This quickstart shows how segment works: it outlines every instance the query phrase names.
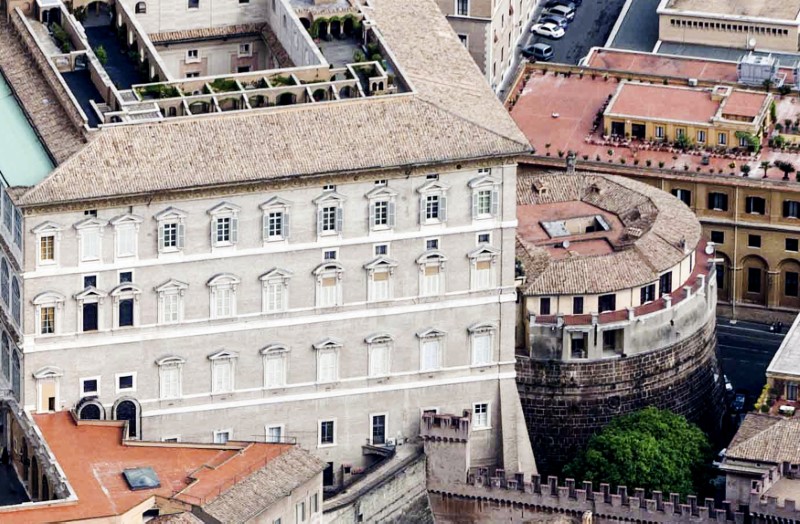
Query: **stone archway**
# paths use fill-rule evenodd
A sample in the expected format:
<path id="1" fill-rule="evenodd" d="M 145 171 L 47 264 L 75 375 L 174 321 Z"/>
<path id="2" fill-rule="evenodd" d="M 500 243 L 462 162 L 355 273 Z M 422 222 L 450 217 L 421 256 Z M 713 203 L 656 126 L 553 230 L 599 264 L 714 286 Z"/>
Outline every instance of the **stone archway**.
<path id="1" fill-rule="evenodd" d="M 300 17 L 300 21 L 303 26 L 306 30 L 309 30 L 311 27 L 311 21 L 306 17 Z"/>
<path id="2" fill-rule="evenodd" d="M 340 39 L 343 37 L 342 24 L 340 20 L 336 19 L 332 19 L 330 22 L 329 30 L 332 38 Z"/>
<path id="3" fill-rule="evenodd" d="M 779 271 L 780 277 L 778 291 L 778 304 L 782 307 L 794 308 L 795 309 L 800 308 L 800 262 L 796 259 L 785 259 L 779 265 Z"/>
<path id="4" fill-rule="evenodd" d="M 289 92 L 285 92 L 278 96 L 276 105 L 280 106 L 291 105 L 295 104 L 297 98 L 295 94 Z"/>
<path id="5" fill-rule="evenodd" d="M 716 275 L 717 295 L 718 301 L 725 302 L 729 302 L 731 299 L 731 278 L 732 276 L 730 258 L 718 250 L 715 257 L 721 260 L 716 263 Z"/>
<path id="6" fill-rule="evenodd" d="M 768 275 L 769 267 L 766 261 L 761 257 L 754 255 L 749 255 L 742 260 L 742 302 L 757 305 L 766 306 L 768 298 Z"/>
<path id="7" fill-rule="evenodd" d="M 121 398 L 114 404 L 113 411 L 113 416 L 115 420 L 121 420 L 128 421 L 128 438 L 140 438 L 140 426 L 141 410 L 138 401 L 132 398 Z"/>

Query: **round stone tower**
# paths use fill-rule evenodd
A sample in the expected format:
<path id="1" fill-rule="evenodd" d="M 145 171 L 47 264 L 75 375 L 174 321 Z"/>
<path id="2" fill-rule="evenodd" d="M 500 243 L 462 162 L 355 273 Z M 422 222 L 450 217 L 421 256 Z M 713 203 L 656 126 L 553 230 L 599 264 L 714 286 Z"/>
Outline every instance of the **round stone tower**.
<path id="1" fill-rule="evenodd" d="M 518 213 L 517 254 L 519 262 L 521 337 L 517 368 L 518 389 L 539 470 L 553 475 L 585 445 L 590 437 L 617 416 L 652 404 L 681 414 L 711 433 L 718 430 L 723 413 L 724 382 L 715 350 L 716 281 L 713 248 L 701 239 L 701 227 L 695 215 L 677 198 L 642 183 L 608 174 L 522 174 L 518 179 Z"/>

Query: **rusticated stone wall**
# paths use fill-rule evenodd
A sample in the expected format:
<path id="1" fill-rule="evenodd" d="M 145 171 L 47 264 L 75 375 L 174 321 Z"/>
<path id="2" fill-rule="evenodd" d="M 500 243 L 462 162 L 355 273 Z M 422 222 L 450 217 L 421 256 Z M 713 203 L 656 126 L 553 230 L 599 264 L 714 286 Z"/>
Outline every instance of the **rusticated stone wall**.
<path id="1" fill-rule="evenodd" d="M 535 360 L 517 355 L 517 383 L 528 430 L 540 472 L 555 474 L 586 445 L 590 437 L 610 422 L 614 417 L 652 405 L 683 415 L 713 436 L 718 430 L 724 410 L 722 373 L 716 352 L 715 319 L 711 314 L 705 325 L 694 334 L 670 346 L 629 357 L 584 362 Z"/>

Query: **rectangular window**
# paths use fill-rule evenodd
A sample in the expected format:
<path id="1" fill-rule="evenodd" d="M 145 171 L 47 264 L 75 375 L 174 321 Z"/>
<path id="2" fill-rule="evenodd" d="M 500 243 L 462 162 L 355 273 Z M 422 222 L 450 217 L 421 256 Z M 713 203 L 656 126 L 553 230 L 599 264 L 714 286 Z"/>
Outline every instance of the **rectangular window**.
<path id="1" fill-rule="evenodd" d="M 277 355 L 270 355 L 265 357 L 265 386 L 268 388 L 281 387 L 286 384 L 286 360 L 283 354 L 279 354 Z"/>
<path id="2" fill-rule="evenodd" d="M 119 302 L 118 315 L 119 313 L 118 322 L 118 326 L 123 327 L 134 326 L 134 299 L 130 298 L 128 299 L 121 299 Z"/>
<path id="3" fill-rule="evenodd" d="M 739 139 L 739 147 L 747 147 L 749 146 L 749 142 L 747 137 L 745 136 L 741 136 Z"/>
<path id="4" fill-rule="evenodd" d="M 785 241 L 785 250 L 787 251 L 794 252 L 798 252 L 798 239 L 796 238 L 786 238 Z"/>
<path id="5" fill-rule="evenodd" d="M 791 218 L 795 219 L 800 218 L 800 202 L 787 200 L 783 202 L 783 216 L 786 218 Z"/>
<path id="6" fill-rule="evenodd" d="M 750 197 L 746 197 L 745 208 L 746 213 L 751 214 L 765 215 L 766 203 L 764 198 L 751 196 Z"/>
<path id="7" fill-rule="evenodd" d="M 785 274 L 784 293 L 787 297 L 797 297 L 800 295 L 798 287 L 798 273 L 796 272 L 787 271 Z"/>
<path id="8" fill-rule="evenodd" d="M 323 383 L 335 382 L 337 379 L 337 352 L 334 350 L 320 350 L 318 357 L 318 382 Z"/>
<path id="9" fill-rule="evenodd" d="M 179 321 L 179 295 L 176 293 L 165 293 L 163 297 L 164 316 L 162 321 L 165 323 L 174 323 Z"/>
<path id="10" fill-rule="evenodd" d="M 319 497 L 318 493 L 315 493 L 311 495 L 310 500 L 310 511 L 313 515 L 313 513 L 317 513 L 319 510 Z"/>
<path id="11" fill-rule="evenodd" d="M 265 292 L 266 294 L 266 312 L 278 312 L 284 310 L 284 298 L 285 284 L 280 281 L 278 282 L 271 282 L 267 284 Z"/>
<path id="12" fill-rule="evenodd" d="M 92 378 L 86 378 L 80 380 L 81 384 L 81 395 L 99 395 L 99 378 L 94 377 Z"/>
<path id="13" fill-rule="evenodd" d="M 616 294 L 607 294 L 599 296 L 598 301 L 598 308 L 600 313 L 608 311 L 612 311 L 616 310 Z"/>
<path id="14" fill-rule="evenodd" d="M 490 244 L 491 242 L 491 233 L 479 233 L 477 236 L 477 243 L 478 245 L 485 244 Z"/>
<path id="15" fill-rule="evenodd" d="M 217 288 L 215 294 L 215 318 L 223 318 L 232 316 L 233 294 L 233 290 L 230 288 Z"/>
<path id="16" fill-rule="evenodd" d="M 266 443 L 283 443 L 283 425 L 274 425 L 272 426 L 267 426 L 266 431 Z"/>
<path id="17" fill-rule="evenodd" d="M 421 371 L 435 370 L 440 368 L 440 339 L 431 339 L 429 340 L 424 340 L 421 347 L 422 353 L 421 363 L 422 367 Z"/>
<path id="18" fill-rule="evenodd" d="M 212 390 L 213 393 L 226 393 L 233 390 L 233 371 L 234 365 L 232 359 L 226 358 L 212 361 L 212 373 L 213 377 Z"/>
<path id="19" fill-rule="evenodd" d="M 319 307 L 329 307 L 336 306 L 338 302 L 338 284 L 336 276 L 326 276 L 321 279 L 319 290 L 320 290 L 320 294 Z"/>
<path id="20" fill-rule="evenodd" d="M 390 350 L 389 345 L 385 343 L 377 343 L 370 346 L 369 363 L 369 373 L 371 377 L 388 375 L 390 366 L 389 367 Z"/>
<path id="21" fill-rule="evenodd" d="M 116 238 L 117 242 L 116 247 L 116 257 L 128 257 L 136 255 L 136 235 L 137 231 L 135 227 L 131 226 L 121 226 L 116 229 Z"/>
<path id="22" fill-rule="evenodd" d="M 189 62 L 194 62 L 199 61 L 199 50 L 197 49 L 189 49 L 186 53 L 186 61 Z"/>
<path id="23" fill-rule="evenodd" d="M 387 227 L 389 224 L 389 201 L 377 201 L 373 203 L 373 227 Z"/>
<path id="24" fill-rule="evenodd" d="M 40 310 L 40 331 L 42 335 L 51 334 L 55 334 L 55 306 L 42 306 Z"/>
<path id="25" fill-rule="evenodd" d="M 321 421 L 319 428 L 319 443 L 321 446 L 328 445 L 335 445 L 335 421 L 331 420 Z"/>
<path id="26" fill-rule="evenodd" d="M 440 195 L 427 195 L 425 199 L 425 216 L 426 220 L 435 220 L 439 219 L 440 201 Z"/>
<path id="27" fill-rule="evenodd" d="M 230 430 L 221 430 L 219 431 L 214 431 L 213 435 L 214 443 L 217 444 L 227 444 L 230 439 L 232 435 Z"/>
<path id="28" fill-rule="evenodd" d="M 747 292 L 751 293 L 760 294 L 762 289 L 761 283 L 762 277 L 762 272 L 760 268 L 754 267 L 749 267 L 747 274 Z"/>
<path id="29" fill-rule="evenodd" d="M 378 244 L 374 246 L 374 255 L 377 256 L 388 256 L 389 252 L 389 245 L 387 244 Z"/>
<path id="30" fill-rule="evenodd" d="M 700 143 L 705 143 L 706 141 L 706 131 L 702 130 L 698 130 L 697 133 L 697 142 Z"/>
<path id="31" fill-rule="evenodd" d="M 456 0 L 456 14 L 460 16 L 469 16 L 469 0 Z"/>
<path id="32" fill-rule="evenodd" d="M 718 144 L 721 145 L 726 145 L 727 143 L 727 133 L 721 132 L 722 133 L 718 133 Z"/>
<path id="33" fill-rule="evenodd" d="M 792 401 L 796 401 L 798 398 L 798 384 L 794 383 L 787 383 L 786 394 L 787 400 Z"/>
<path id="34" fill-rule="evenodd" d="M 83 229 L 80 234 L 81 256 L 81 261 L 94 261 L 100 259 L 100 233 L 98 229 Z"/>
<path id="35" fill-rule="evenodd" d="M 267 240 L 275 240 L 284 238 L 284 213 L 280 211 L 272 211 L 267 214 Z"/>
<path id="36" fill-rule="evenodd" d="M 684 189 L 671 189 L 671 193 L 688 206 L 691 206 L 691 191 Z"/>
<path id="37" fill-rule="evenodd" d="M 40 237 L 39 241 L 40 249 L 39 254 L 39 258 L 40 262 L 46 263 L 50 263 L 55 262 L 55 236 L 50 235 Z"/>
<path id="38" fill-rule="evenodd" d="M 321 211 L 321 232 L 333 232 L 337 231 L 336 224 L 337 220 L 337 213 L 338 207 L 334 206 L 329 206 L 327 207 L 323 207 Z"/>
<path id="39" fill-rule="evenodd" d="M 191 9 L 198 9 L 199 7 L 200 0 L 188 0 L 188 8 Z"/>
<path id="40" fill-rule="evenodd" d="M 753 248 L 760 248 L 761 246 L 761 236 L 759 235 L 755 235 L 751 234 L 749 235 L 748 236 L 748 247 Z"/>
<path id="41" fill-rule="evenodd" d="M 117 375 L 117 392 L 128 392 L 135 391 L 136 387 L 135 380 L 135 375 L 132 373 L 128 374 L 121 374 Z"/>
<path id="42" fill-rule="evenodd" d="M 656 297 L 656 288 L 655 284 L 649 284 L 649 285 L 642 287 L 640 291 L 640 304 L 643 304 L 654 301 Z"/>
<path id="43" fill-rule="evenodd" d="M 476 429 L 484 429 L 490 427 L 489 403 L 477 403 L 473 405 L 473 427 Z"/>
<path id="44" fill-rule="evenodd" d="M 238 55 L 240 57 L 250 57 L 252 54 L 251 44 L 249 43 L 241 43 L 243 44 L 239 44 Z"/>
<path id="45" fill-rule="evenodd" d="M 573 297 L 573 308 L 572 313 L 576 315 L 584 313 L 584 297 Z"/>
<path id="46" fill-rule="evenodd" d="M 472 336 L 473 354 L 472 365 L 484 365 L 492 362 L 492 337 L 491 333 L 477 333 Z"/>
<path id="47" fill-rule="evenodd" d="M 426 239 L 426 250 L 438 250 L 439 248 L 439 240 L 437 239 Z"/>
<path id="48" fill-rule="evenodd" d="M 165 366 L 160 371 L 160 376 L 161 382 L 160 386 L 161 398 L 166 399 L 180 397 L 181 392 L 180 383 L 180 367 L 176 366 Z"/>
<path id="49" fill-rule="evenodd" d="M 372 300 L 377 301 L 388 300 L 390 297 L 389 289 L 390 279 L 389 271 L 375 271 L 372 276 Z"/>
<path id="50" fill-rule="evenodd" d="M 464 45 L 466 48 L 468 45 L 468 35 L 459 33 L 458 36 L 459 39 L 463 46 Z"/>
<path id="51" fill-rule="evenodd" d="M 715 243 L 716 244 L 724 244 L 725 240 L 725 237 L 724 232 L 720 231 L 711 231 L 710 235 L 711 239 L 711 241 Z"/>
<path id="52" fill-rule="evenodd" d="M 668 294 L 672 292 L 672 272 L 670 271 L 660 276 L 659 281 L 659 296 L 664 296 L 662 295 Z"/>
<path id="53" fill-rule="evenodd" d="M 161 225 L 161 245 L 162 249 L 177 249 L 179 246 L 178 241 L 179 223 L 166 223 Z"/>
<path id="54" fill-rule="evenodd" d="M 724 193 L 714 192 L 708 193 L 708 208 L 712 210 L 719 211 L 728 211 L 728 195 Z"/>
<path id="55" fill-rule="evenodd" d="M 217 244 L 222 243 L 227 243 L 231 241 L 231 227 L 232 217 L 218 217 L 215 221 L 215 239 Z"/>
<path id="56" fill-rule="evenodd" d="M 440 273 L 441 269 L 438 263 L 436 264 L 428 265 L 424 266 L 423 283 L 422 296 L 434 296 L 440 294 L 440 285 L 441 277 Z"/>
<path id="57" fill-rule="evenodd" d="M 492 190 L 481 190 L 477 192 L 476 199 L 476 216 L 483 216 L 492 214 Z"/>
<path id="58" fill-rule="evenodd" d="M 96 301 L 92 303 L 84 303 L 82 308 L 83 322 L 83 331 L 85 332 L 98 330 L 98 305 Z"/>
<path id="59" fill-rule="evenodd" d="M 551 302 L 549 297 L 541 297 L 540 300 L 540 304 L 539 311 L 541 315 L 551 315 L 551 307 L 550 309 Z"/>
<path id="60" fill-rule="evenodd" d="M 475 262 L 475 289 L 479 290 L 493 288 L 493 273 L 491 260 L 479 260 Z"/>
<path id="61" fill-rule="evenodd" d="M 685 128 L 676 128 L 676 138 L 679 138 L 685 136 L 686 132 Z"/>
<path id="62" fill-rule="evenodd" d="M 663 126 L 655 126 L 655 137 L 659 139 L 663 139 L 665 135 L 665 131 Z"/>

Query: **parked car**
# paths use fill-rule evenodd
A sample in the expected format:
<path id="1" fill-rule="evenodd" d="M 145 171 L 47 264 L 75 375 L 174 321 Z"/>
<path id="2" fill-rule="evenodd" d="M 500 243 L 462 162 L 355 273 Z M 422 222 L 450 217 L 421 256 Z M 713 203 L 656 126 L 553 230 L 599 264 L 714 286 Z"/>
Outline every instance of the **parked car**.
<path id="1" fill-rule="evenodd" d="M 535 34 L 553 39 L 558 39 L 562 38 L 565 34 L 564 29 L 556 25 L 551 23 L 545 24 L 534 24 L 531 28 L 531 32 Z"/>
<path id="2" fill-rule="evenodd" d="M 746 399 L 746 395 L 742 393 L 737 393 L 732 404 L 733 409 L 738 413 L 740 413 L 744 411 Z"/>
<path id="3" fill-rule="evenodd" d="M 561 27 L 566 30 L 570 22 L 565 18 L 561 16 L 555 15 L 544 15 L 539 19 L 538 23 L 551 23 Z"/>
<path id="4" fill-rule="evenodd" d="M 548 61 L 552 59 L 554 54 L 551 46 L 542 42 L 524 47 L 521 52 L 524 57 L 533 59 L 537 61 Z"/>
<path id="5" fill-rule="evenodd" d="M 582 0 L 549 0 L 542 6 L 546 9 L 560 5 L 569 7 L 573 10 L 582 3 Z"/>
<path id="6" fill-rule="evenodd" d="M 569 21 L 573 20 L 575 16 L 575 9 L 567 6 L 559 5 L 553 7 L 542 10 L 542 15 L 552 15 L 561 16 L 565 18 Z"/>

